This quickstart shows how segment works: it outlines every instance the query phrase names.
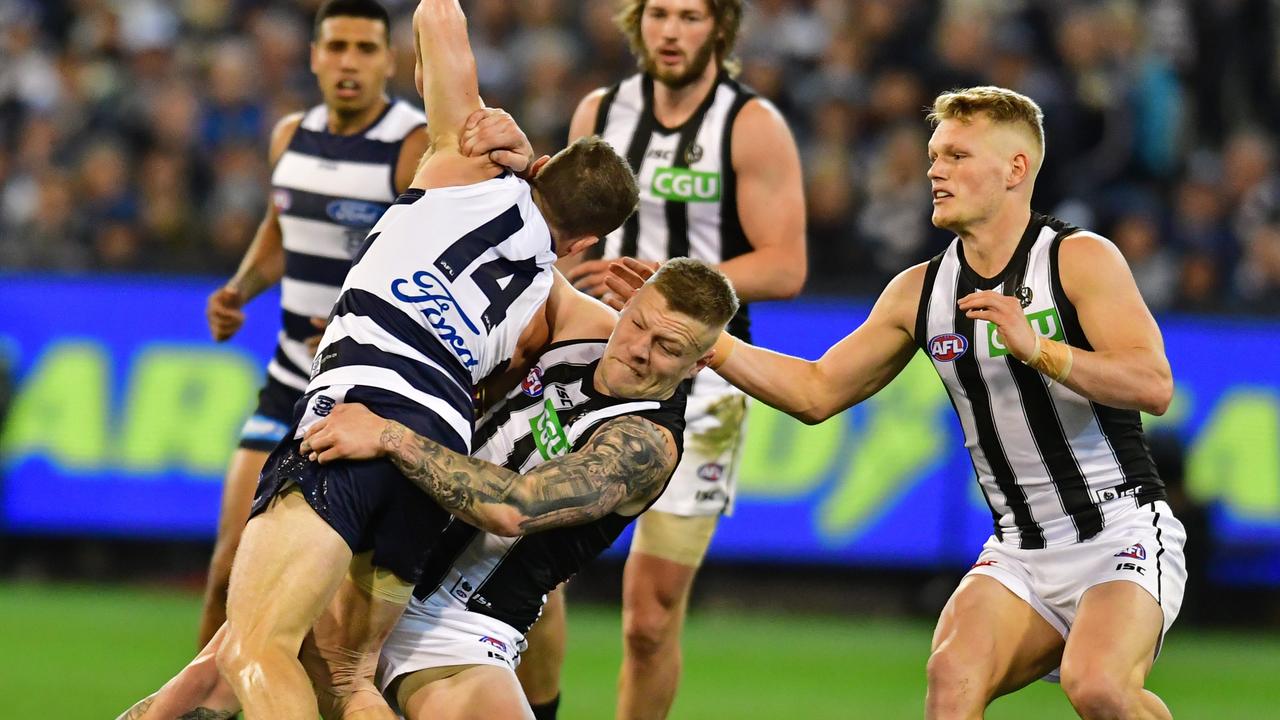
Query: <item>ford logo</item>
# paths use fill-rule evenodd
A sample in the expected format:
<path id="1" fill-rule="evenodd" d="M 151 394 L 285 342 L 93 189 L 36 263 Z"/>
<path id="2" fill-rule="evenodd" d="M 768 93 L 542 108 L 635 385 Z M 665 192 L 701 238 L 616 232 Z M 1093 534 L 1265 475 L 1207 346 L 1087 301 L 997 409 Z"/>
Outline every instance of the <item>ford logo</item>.
<path id="1" fill-rule="evenodd" d="M 326 215 L 335 222 L 351 227 L 369 228 L 373 226 L 383 213 L 384 207 L 378 204 L 354 200 L 333 200 L 326 205 Z"/>

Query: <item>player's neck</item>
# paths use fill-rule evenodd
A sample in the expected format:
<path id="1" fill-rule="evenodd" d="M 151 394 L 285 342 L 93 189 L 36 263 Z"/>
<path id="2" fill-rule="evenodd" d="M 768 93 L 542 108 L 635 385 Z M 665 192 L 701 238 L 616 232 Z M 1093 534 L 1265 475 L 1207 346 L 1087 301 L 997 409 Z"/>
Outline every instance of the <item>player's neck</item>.
<path id="1" fill-rule="evenodd" d="M 350 135 L 365 130 L 385 110 L 389 103 L 388 99 L 384 96 L 380 96 L 377 101 L 368 107 L 352 113 L 342 113 L 331 107 L 327 108 L 327 129 L 331 134 L 340 135 Z"/>
<path id="2" fill-rule="evenodd" d="M 1030 221 L 1031 213 L 1029 204 L 1018 204 L 958 233 L 964 248 L 964 258 L 970 268 L 981 276 L 989 278 L 994 277 L 1005 269 L 1017 248 Z"/>
<path id="3" fill-rule="evenodd" d="M 658 122 L 668 128 L 679 127 L 690 119 L 715 85 L 719 74 L 719 63 L 713 58 L 699 78 L 685 86 L 674 88 L 659 81 L 654 81 L 654 115 Z"/>

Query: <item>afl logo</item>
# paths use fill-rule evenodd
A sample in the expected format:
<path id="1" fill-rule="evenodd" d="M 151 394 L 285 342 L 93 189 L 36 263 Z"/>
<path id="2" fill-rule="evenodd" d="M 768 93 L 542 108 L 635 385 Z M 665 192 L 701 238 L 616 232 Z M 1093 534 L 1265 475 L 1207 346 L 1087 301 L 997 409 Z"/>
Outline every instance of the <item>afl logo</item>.
<path id="1" fill-rule="evenodd" d="M 963 336 L 951 333 L 934 336 L 929 342 L 929 353 L 937 362 L 951 362 L 964 355 L 968 348 L 968 340 Z"/>
<path id="2" fill-rule="evenodd" d="M 527 396 L 535 398 L 540 397 L 543 393 L 542 373 L 539 367 L 535 366 L 530 371 L 525 379 L 521 384 L 521 389 Z"/>
<path id="3" fill-rule="evenodd" d="M 696 473 L 699 478 L 705 481 L 712 482 L 717 482 L 723 477 L 724 467 L 717 463 L 708 463 L 699 467 Z"/>
<path id="4" fill-rule="evenodd" d="M 276 211 L 282 213 L 288 211 L 291 206 L 291 194 L 287 189 L 279 188 L 272 193 L 272 201 Z"/>

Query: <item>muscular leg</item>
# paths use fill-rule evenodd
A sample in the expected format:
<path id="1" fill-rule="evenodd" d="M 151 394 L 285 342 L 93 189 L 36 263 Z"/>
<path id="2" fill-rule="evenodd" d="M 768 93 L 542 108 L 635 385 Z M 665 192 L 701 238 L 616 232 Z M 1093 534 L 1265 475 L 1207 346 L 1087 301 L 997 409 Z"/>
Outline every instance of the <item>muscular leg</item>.
<path id="1" fill-rule="evenodd" d="M 533 716 L 518 680 L 510 670 L 485 664 L 431 669 L 412 673 L 402 679 L 397 685 L 397 699 L 408 720 L 533 720 Z"/>
<path id="2" fill-rule="evenodd" d="M 1163 614 L 1156 600 L 1138 584 L 1122 580 L 1104 583 L 1088 589 L 1081 599 L 1076 619 L 1066 644 L 1061 667 L 1062 688 L 1080 716 L 1086 720 L 1124 720 L 1171 719 L 1171 713 L 1158 697 L 1143 687 L 1154 660 L 1156 645 L 1163 627 Z"/>
<path id="3" fill-rule="evenodd" d="M 623 635 L 624 655 L 619 679 L 618 718 L 666 718 L 673 703 L 682 666 L 681 635 L 690 591 L 697 569 L 643 553 L 631 552 L 625 565 L 623 585 Z"/>
<path id="4" fill-rule="evenodd" d="M 240 448 L 235 452 L 229 465 L 224 484 L 216 541 L 209 569 L 199 630 L 199 646 L 204 648 L 226 620 L 227 587 L 229 582 L 232 564 L 251 506 L 259 475 L 269 452 Z"/>
<path id="5" fill-rule="evenodd" d="M 620 674 L 617 718 L 633 719 L 666 718 L 673 703 L 682 667 L 681 636 L 691 588 L 702 558 L 709 544 L 718 518 L 713 516 L 686 517 L 648 510 L 638 521 L 636 533 L 624 571 L 623 588 L 623 662 Z"/>
<path id="6" fill-rule="evenodd" d="M 121 715 L 117 720 L 171 720 L 175 718 L 197 718 L 205 720 L 226 720 L 235 716 L 241 707 L 229 686 L 220 677 L 214 661 L 215 655 L 225 636 L 224 629 L 220 629 L 213 638 L 189 664 L 157 692 L 140 702 Z"/>
<path id="7" fill-rule="evenodd" d="M 276 499 L 264 513 L 248 521 L 232 572 L 227 608 L 227 637 L 215 657 L 219 670 L 243 706 L 248 720 L 275 718 L 314 718 L 319 711 L 310 681 L 297 657 L 302 641 L 336 591 L 352 558 L 344 539 L 309 507 L 301 493 L 289 491 Z"/>
<path id="8" fill-rule="evenodd" d="M 402 613 L 413 586 L 400 582 L 398 587 L 403 590 L 403 598 L 387 599 L 377 596 L 367 582 L 357 582 L 349 577 L 342 582 L 333 600 L 316 621 L 312 636 L 303 646 L 303 663 L 311 677 L 323 716 L 329 720 L 395 720 L 396 716 L 384 700 L 374 681 L 380 649 Z M 360 562 L 352 564 L 367 566 Z"/>
<path id="9" fill-rule="evenodd" d="M 1046 674 L 1058 665 L 1064 645 L 1063 637 L 1029 605 L 996 580 L 985 575 L 970 575 L 963 580 L 944 608 L 934 634 L 932 650 L 927 666 L 926 719 L 931 720 L 980 720 L 987 705 L 995 698 L 1021 688 Z"/>
<path id="10" fill-rule="evenodd" d="M 554 701 L 560 695 L 560 676 L 564 658 L 566 641 L 566 615 L 563 584 L 547 594 L 547 601 L 539 618 L 526 636 L 528 647 L 522 655 L 516 670 L 517 677 L 530 704 L 541 705 Z"/>

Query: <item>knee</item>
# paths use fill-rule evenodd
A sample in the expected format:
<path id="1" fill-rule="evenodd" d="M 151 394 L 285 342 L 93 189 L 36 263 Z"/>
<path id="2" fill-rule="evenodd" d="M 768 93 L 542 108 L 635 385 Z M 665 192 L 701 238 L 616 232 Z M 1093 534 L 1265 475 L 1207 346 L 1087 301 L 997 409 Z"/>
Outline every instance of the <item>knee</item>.
<path id="1" fill-rule="evenodd" d="M 236 678 L 241 676 L 241 671 L 246 668 L 251 661 L 250 654 L 245 652 L 243 644 L 239 637 L 235 636 L 229 630 L 223 642 L 215 654 L 215 663 L 220 675 L 230 683 L 234 683 Z"/>
<path id="2" fill-rule="evenodd" d="M 968 717 L 971 710 L 984 707 L 991 694 L 988 679 L 982 676 L 979 663 L 974 662 L 974 658 L 964 656 L 944 645 L 931 653 L 926 665 L 927 687 L 927 704 L 931 712 L 930 717 L 951 717 L 950 711 L 958 712 L 957 717 Z"/>
<path id="3" fill-rule="evenodd" d="M 660 606 L 631 609 L 624 615 L 623 631 L 625 648 L 633 655 L 652 656 L 664 652 L 676 627 L 675 610 Z"/>
<path id="4" fill-rule="evenodd" d="M 230 684 L 237 685 L 243 682 L 252 682 L 263 665 L 271 646 L 257 638 L 245 636 L 235 632 L 232 628 L 228 627 L 223 641 L 216 651 L 215 663 L 220 675 Z"/>
<path id="5" fill-rule="evenodd" d="M 1131 707 L 1135 704 L 1137 692 L 1116 673 L 1088 666 L 1072 665 L 1064 662 L 1061 671 L 1062 688 L 1072 705 L 1084 720 L 1096 720 L 1117 719 L 1129 717 Z"/>

